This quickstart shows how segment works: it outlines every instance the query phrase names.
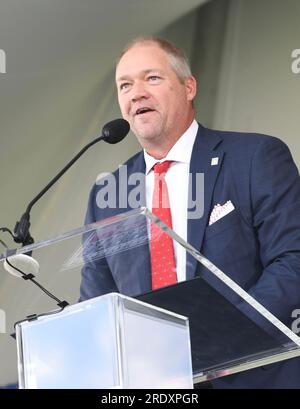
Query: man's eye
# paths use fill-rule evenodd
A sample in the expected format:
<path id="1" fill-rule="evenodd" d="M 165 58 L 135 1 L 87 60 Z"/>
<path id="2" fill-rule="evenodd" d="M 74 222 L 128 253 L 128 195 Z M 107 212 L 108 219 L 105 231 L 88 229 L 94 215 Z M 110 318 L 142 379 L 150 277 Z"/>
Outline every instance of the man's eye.
<path id="1" fill-rule="evenodd" d="M 120 90 L 124 90 L 128 88 L 130 84 L 128 83 L 122 83 L 120 86 Z"/>
<path id="2" fill-rule="evenodd" d="M 151 76 L 150 77 L 149 75 L 148 80 L 152 82 L 155 82 L 161 79 L 159 78 L 161 77 L 154 75 Z"/>

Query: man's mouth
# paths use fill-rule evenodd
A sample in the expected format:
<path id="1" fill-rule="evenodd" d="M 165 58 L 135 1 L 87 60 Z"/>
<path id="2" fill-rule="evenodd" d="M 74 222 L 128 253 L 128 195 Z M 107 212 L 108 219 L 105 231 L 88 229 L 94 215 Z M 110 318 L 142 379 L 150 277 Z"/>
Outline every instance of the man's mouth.
<path id="1" fill-rule="evenodd" d="M 137 109 L 135 113 L 136 116 L 138 116 L 146 114 L 150 112 L 153 112 L 154 110 L 148 107 L 144 107 Z"/>

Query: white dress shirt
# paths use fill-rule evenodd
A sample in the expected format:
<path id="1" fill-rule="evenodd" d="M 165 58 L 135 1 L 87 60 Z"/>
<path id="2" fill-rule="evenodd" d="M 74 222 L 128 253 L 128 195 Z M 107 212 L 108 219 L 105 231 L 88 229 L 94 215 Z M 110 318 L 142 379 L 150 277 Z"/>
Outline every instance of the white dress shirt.
<path id="1" fill-rule="evenodd" d="M 189 173 L 190 163 L 192 151 L 199 125 L 195 119 L 187 130 L 178 140 L 168 153 L 167 156 L 159 161 L 151 156 L 144 150 L 144 155 L 146 166 L 146 204 L 148 209 L 152 211 L 152 200 L 154 185 L 154 174 L 153 167 L 157 162 L 171 161 L 173 162 L 167 172 L 165 178 L 168 189 L 173 229 L 182 239 L 187 240 L 187 217 L 188 195 Z M 179 244 L 174 241 L 174 249 L 176 262 L 178 282 L 186 280 L 186 250 Z"/>

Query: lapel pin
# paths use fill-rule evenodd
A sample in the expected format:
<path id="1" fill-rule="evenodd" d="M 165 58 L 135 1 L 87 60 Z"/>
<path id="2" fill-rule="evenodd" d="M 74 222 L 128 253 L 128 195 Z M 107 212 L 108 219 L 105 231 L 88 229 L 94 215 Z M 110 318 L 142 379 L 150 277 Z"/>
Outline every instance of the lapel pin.
<path id="1" fill-rule="evenodd" d="M 218 163 L 219 158 L 217 157 L 215 157 L 211 159 L 211 166 L 215 166 L 219 164 Z"/>

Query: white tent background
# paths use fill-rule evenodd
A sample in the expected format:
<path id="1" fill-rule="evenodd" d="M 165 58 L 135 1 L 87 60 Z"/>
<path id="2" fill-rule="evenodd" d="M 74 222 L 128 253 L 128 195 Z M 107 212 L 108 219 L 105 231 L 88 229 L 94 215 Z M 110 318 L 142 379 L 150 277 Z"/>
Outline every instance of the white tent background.
<path id="1" fill-rule="evenodd" d="M 298 165 L 300 164 L 299 119 L 300 76 L 291 72 L 291 51 L 300 47 L 300 4 L 298 0 L 183 0 L 0 0 L 0 48 L 6 52 L 6 74 L 0 74 L 0 178 L 1 185 L 0 226 L 14 227 L 29 202 L 53 176 L 87 143 L 98 134 L 105 122 L 120 116 L 114 85 L 114 63 L 120 51 L 129 40 L 140 34 L 159 34 L 172 40 L 185 49 L 200 84 L 196 103 L 198 118 L 204 125 L 227 129 L 269 133 L 280 137 L 288 143 Z M 36 241 L 51 237 L 81 225 L 84 217 L 89 191 L 98 173 L 112 170 L 141 148 L 131 134 L 117 146 L 98 144 L 86 153 L 32 210 L 32 234 Z M 15 321 L 28 313 L 28 305 L 32 312 L 53 307 L 53 303 L 25 282 L 1 273 L 0 280 L 0 309 L 5 310 L 9 332 Z M 15 343 L 8 334 L 0 334 L 0 385 L 16 381 Z M 72 283 L 66 282 L 60 285 L 72 288 L 74 303 L 78 294 L 79 276 Z M 54 277 L 42 277 L 43 283 L 55 290 Z M 8 235 L 0 235 L 10 246 L 14 246 Z"/>

